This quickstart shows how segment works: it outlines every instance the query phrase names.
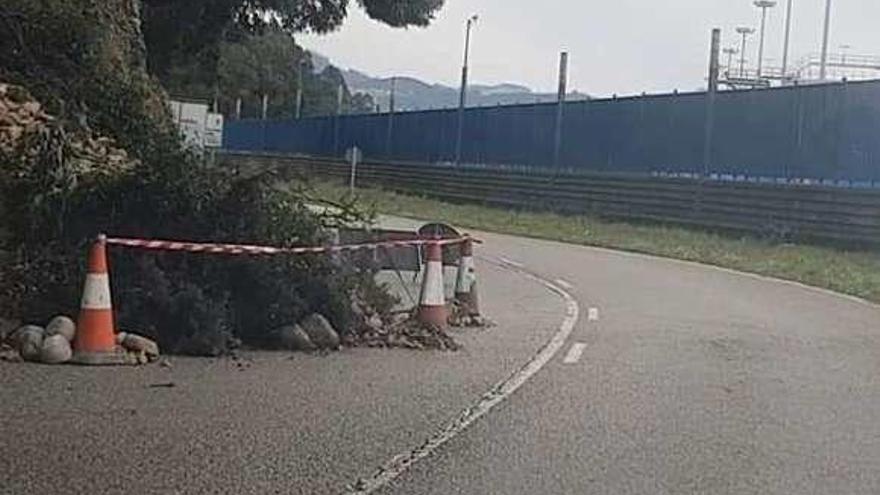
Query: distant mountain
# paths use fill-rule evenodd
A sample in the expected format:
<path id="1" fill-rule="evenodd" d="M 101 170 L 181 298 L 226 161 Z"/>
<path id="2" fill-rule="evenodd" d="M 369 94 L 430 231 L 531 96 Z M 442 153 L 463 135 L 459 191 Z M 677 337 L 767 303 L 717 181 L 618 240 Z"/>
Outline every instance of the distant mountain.
<path id="1" fill-rule="evenodd" d="M 396 77 L 395 109 L 400 110 L 419 110 L 457 107 L 459 100 L 459 89 L 439 84 L 431 84 L 412 77 Z M 535 93 L 530 88 L 520 85 L 507 83 L 495 85 L 487 85 L 473 84 L 468 86 L 467 106 L 487 106 L 556 101 L 557 95 L 553 93 Z M 383 112 L 388 110 L 392 78 L 375 78 L 355 69 L 342 70 L 342 75 L 352 93 L 365 93 L 370 95 Z M 315 68 L 329 65 L 331 61 L 319 54 L 311 52 Z M 587 99 L 589 95 L 573 92 L 566 97 L 570 100 Z"/>

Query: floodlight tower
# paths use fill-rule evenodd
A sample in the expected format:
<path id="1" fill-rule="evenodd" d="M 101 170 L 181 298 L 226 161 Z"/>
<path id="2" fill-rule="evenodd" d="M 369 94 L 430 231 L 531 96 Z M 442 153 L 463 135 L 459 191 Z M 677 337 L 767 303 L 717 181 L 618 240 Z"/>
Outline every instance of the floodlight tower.
<path id="1" fill-rule="evenodd" d="M 759 51 L 757 70 L 757 78 L 760 79 L 762 75 L 763 59 L 764 46 L 767 10 L 773 7 L 778 3 L 774 0 L 755 0 L 754 5 L 762 10 L 761 30 L 760 34 Z"/>
<path id="2" fill-rule="evenodd" d="M 739 27 L 735 29 L 742 37 L 742 47 L 740 51 L 741 58 L 740 59 L 740 76 L 742 79 L 745 75 L 745 57 L 746 49 L 747 37 L 755 32 L 754 28 L 746 27 Z"/>

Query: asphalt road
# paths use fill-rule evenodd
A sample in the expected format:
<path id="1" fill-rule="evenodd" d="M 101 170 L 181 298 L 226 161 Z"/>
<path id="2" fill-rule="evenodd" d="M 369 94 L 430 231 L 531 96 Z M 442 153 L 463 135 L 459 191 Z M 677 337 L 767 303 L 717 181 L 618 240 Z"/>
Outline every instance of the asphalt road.
<path id="1" fill-rule="evenodd" d="M 880 494 L 880 311 L 877 307 L 820 291 L 691 264 L 554 243 L 484 235 L 492 252 L 523 264 L 569 287 L 583 308 L 594 308 L 593 319 L 583 317 L 563 351 L 510 399 L 397 479 L 384 494 L 514 493 L 613 494 Z"/>
<path id="2" fill-rule="evenodd" d="M 450 421 L 495 384 L 516 371 L 555 331 L 563 305 L 557 296 L 514 273 L 488 264 L 480 266 L 483 305 L 499 326 L 485 330 L 455 330 L 455 337 L 465 348 L 457 352 L 364 349 L 350 349 L 324 356 L 281 352 L 245 352 L 243 360 L 169 357 L 173 367 L 93 368 L 0 362 L 0 494 L 191 494 L 340 493 L 362 476 L 367 476 L 388 459 L 423 442 L 440 425 Z"/>
<path id="3" fill-rule="evenodd" d="M 512 260 L 566 288 L 578 300 L 582 314 L 572 334 L 559 353 L 515 393 L 379 491 L 386 494 L 567 494 L 880 494 L 880 425 L 874 417 L 880 403 L 880 308 L 811 289 L 690 264 L 541 241 L 485 234 L 480 256 Z M 410 451 L 524 364 L 554 335 L 566 312 L 563 300 L 532 280 L 484 262 L 480 265 L 484 307 L 500 324 L 496 329 L 459 334 L 467 350 L 457 353 L 351 350 L 325 357 L 254 352 L 244 364 L 223 360 L 173 359 L 174 367 L 99 369 L 0 363 L 0 493 L 336 493 L 397 455 Z M 173 388 L 151 386 L 174 382 Z"/>

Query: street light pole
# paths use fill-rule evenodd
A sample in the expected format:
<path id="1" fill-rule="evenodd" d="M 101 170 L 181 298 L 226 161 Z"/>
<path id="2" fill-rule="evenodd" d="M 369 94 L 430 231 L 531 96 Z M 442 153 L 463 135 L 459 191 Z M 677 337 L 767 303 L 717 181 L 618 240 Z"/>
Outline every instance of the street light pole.
<path id="1" fill-rule="evenodd" d="M 455 164 L 458 165 L 461 161 L 462 149 L 463 131 L 466 101 L 466 95 L 468 76 L 468 61 L 470 37 L 471 28 L 478 18 L 478 15 L 473 15 L 466 21 L 466 31 L 464 52 L 459 102 L 458 115 L 458 124 L 455 155 Z"/>
<path id="2" fill-rule="evenodd" d="M 760 79 L 762 75 L 765 32 L 767 14 L 767 10 L 775 6 L 777 1 L 773 0 L 755 0 L 754 5 L 762 10 L 762 15 L 760 37 L 759 52 L 757 70 L 757 78 Z"/>
<path id="3" fill-rule="evenodd" d="M 785 29 L 782 69 L 782 76 L 784 80 L 787 74 L 789 50 L 790 44 L 791 23 L 792 13 L 792 6 L 793 0 L 788 0 L 787 5 Z"/>
<path id="4" fill-rule="evenodd" d="M 831 8 L 832 0 L 826 0 L 826 7 L 824 24 L 824 28 L 820 68 L 820 80 L 824 81 L 826 79 L 829 37 L 830 30 Z"/>
<path id="5" fill-rule="evenodd" d="M 739 27 L 735 29 L 742 37 L 742 47 L 740 52 L 741 56 L 740 61 L 740 78 L 745 78 L 745 56 L 746 50 L 747 36 L 754 33 L 755 30 L 753 28 L 745 27 Z"/>

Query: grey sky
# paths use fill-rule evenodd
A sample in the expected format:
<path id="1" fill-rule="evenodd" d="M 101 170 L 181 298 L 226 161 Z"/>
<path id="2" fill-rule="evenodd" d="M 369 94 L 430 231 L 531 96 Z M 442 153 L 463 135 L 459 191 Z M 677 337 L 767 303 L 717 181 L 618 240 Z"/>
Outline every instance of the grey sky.
<path id="1" fill-rule="evenodd" d="M 759 11 L 750 0 L 449 0 L 432 26 L 422 29 L 395 30 L 369 20 L 356 8 L 341 31 L 325 36 L 301 36 L 299 42 L 328 56 L 337 66 L 355 68 L 376 76 L 411 75 L 427 81 L 456 85 L 459 78 L 463 43 L 464 20 L 473 12 L 481 16 L 473 34 L 471 74 L 474 82 L 489 83 L 516 82 L 544 91 L 554 91 L 559 50 L 570 51 L 570 88 L 598 95 L 696 89 L 704 84 L 711 27 L 723 28 L 723 46 L 739 45 L 734 28 L 740 25 L 759 27 Z M 851 45 L 850 53 L 880 54 L 880 0 L 834 0 L 831 49 L 838 52 L 841 44 Z M 819 52 L 825 0 L 794 0 L 791 59 Z M 770 13 L 765 53 L 766 65 L 781 64 L 785 0 L 781 0 Z M 746 59 L 757 61 L 757 34 L 751 38 Z"/>

